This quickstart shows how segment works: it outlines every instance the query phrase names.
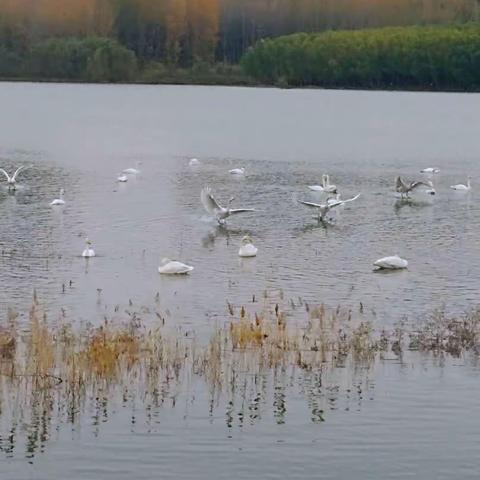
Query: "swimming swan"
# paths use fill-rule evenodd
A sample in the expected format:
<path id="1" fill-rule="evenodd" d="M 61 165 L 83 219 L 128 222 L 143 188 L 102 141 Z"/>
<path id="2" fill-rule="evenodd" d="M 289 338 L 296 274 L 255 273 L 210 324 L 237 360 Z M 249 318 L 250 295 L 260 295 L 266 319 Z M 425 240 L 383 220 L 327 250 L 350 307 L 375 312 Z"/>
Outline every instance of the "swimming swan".
<path id="1" fill-rule="evenodd" d="M 224 207 L 219 204 L 213 196 L 211 189 L 208 187 L 204 187 L 201 192 L 201 201 L 206 211 L 210 214 L 214 216 L 219 224 L 225 224 L 227 218 L 232 215 L 240 213 L 249 212 L 254 212 L 254 209 L 232 209 L 228 207 Z M 234 200 L 233 196 L 228 203 L 229 204 Z"/>
<path id="2" fill-rule="evenodd" d="M 143 162 L 138 161 L 137 160 L 136 165 L 137 168 L 129 168 L 123 170 L 122 173 L 126 174 L 135 175 L 139 174 L 140 172 L 140 170 L 138 168 L 142 163 Z"/>
<path id="3" fill-rule="evenodd" d="M 437 168 L 429 167 L 421 170 L 420 173 L 431 175 L 433 174 L 437 174 L 441 171 Z"/>
<path id="4" fill-rule="evenodd" d="M 189 162 L 189 166 L 196 166 L 200 165 L 201 162 L 196 158 L 191 158 Z"/>
<path id="5" fill-rule="evenodd" d="M 454 185 L 450 187 L 451 189 L 461 191 L 470 191 L 472 187 L 471 186 L 471 177 L 468 177 L 467 181 L 467 185 L 461 184 Z"/>
<path id="6" fill-rule="evenodd" d="M 324 174 L 323 176 L 322 174 L 322 185 L 314 185 L 308 186 L 309 189 L 313 191 L 319 192 L 332 193 L 337 193 L 337 186 L 335 185 L 330 184 L 330 180 L 329 175 Z"/>
<path id="7" fill-rule="evenodd" d="M 381 258 L 374 262 L 374 266 L 378 267 L 380 269 L 388 269 L 392 270 L 401 269 L 406 269 L 408 266 L 408 261 L 399 257 L 398 255 L 393 255 L 395 256 L 390 256 Z"/>
<path id="8" fill-rule="evenodd" d="M 178 261 L 171 260 L 167 258 L 161 260 L 161 265 L 158 269 L 160 274 L 173 275 L 179 275 L 186 274 L 194 270 L 194 267 L 190 266 Z"/>
<path id="9" fill-rule="evenodd" d="M 96 255 L 95 252 L 92 247 L 91 249 L 92 242 L 87 238 L 85 241 L 86 243 L 86 247 L 82 254 L 82 257 L 88 258 L 97 256 Z"/>
<path id="10" fill-rule="evenodd" d="M 60 191 L 58 199 L 54 199 L 50 204 L 52 206 L 60 206 L 65 205 L 64 196 L 64 191 L 63 187 Z"/>
<path id="11" fill-rule="evenodd" d="M 242 244 L 239 250 L 238 255 L 241 257 L 255 257 L 257 254 L 258 250 L 253 244 L 251 237 L 249 235 L 245 235 L 242 240 Z"/>
<path id="12" fill-rule="evenodd" d="M 245 173 L 245 168 L 243 167 L 239 168 L 236 168 L 229 170 L 229 173 L 233 175 L 244 175 Z"/>

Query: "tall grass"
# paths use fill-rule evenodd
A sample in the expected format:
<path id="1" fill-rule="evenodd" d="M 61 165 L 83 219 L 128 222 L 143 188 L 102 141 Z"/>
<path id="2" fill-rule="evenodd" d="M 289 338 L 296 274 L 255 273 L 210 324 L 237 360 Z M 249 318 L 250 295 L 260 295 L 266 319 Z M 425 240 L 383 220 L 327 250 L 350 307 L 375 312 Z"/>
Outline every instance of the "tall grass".
<path id="1" fill-rule="evenodd" d="M 411 331 L 403 323 L 390 330 L 377 330 L 359 314 L 340 308 L 331 310 L 322 305 L 313 307 L 301 302 L 293 303 L 297 313 L 302 309 L 305 316 L 303 321 L 287 313 L 287 302 L 282 298 L 272 298 L 265 294 L 263 305 L 255 301 L 247 308 L 228 305 L 225 324 L 216 327 L 207 343 L 200 341 L 195 335 L 180 328 L 168 326 L 161 315 L 141 322 L 141 312 L 129 312 L 128 318 L 105 319 L 101 326 L 80 328 L 61 319 L 51 324 L 36 299 L 31 309 L 27 326 L 19 326 L 16 313 L 10 310 L 7 325 L 0 329 L 0 404 L 3 410 L 10 411 L 13 424 L 29 413 L 29 441 L 36 446 L 47 443 L 49 427 L 54 415 L 64 421 L 77 423 L 90 402 L 107 404 L 112 397 L 138 397 L 146 404 L 159 405 L 168 401 L 175 402 L 178 393 L 199 379 L 206 387 L 212 407 L 221 395 L 229 398 L 239 394 L 245 397 L 252 419 L 256 414 L 261 397 L 262 383 L 271 377 L 276 385 L 272 409 L 277 422 L 283 422 L 285 414 L 284 391 L 290 377 L 300 373 L 313 385 L 305 390 L 313 421 L 323 421 L 324 415 L 318 399 L 319 385 L 324 389 L 334 388 L 334 371 L 348 372 L 358 366 L 368 369 L 384 356 L 402 356 L 404 351 L 413 350 L 458 356 L 468 351 L 476 352 L 480 333 L 480 309 L 473 310 L 460 318 L 449 317 L 443 310 L 436 311 L 420 328 Z"/>

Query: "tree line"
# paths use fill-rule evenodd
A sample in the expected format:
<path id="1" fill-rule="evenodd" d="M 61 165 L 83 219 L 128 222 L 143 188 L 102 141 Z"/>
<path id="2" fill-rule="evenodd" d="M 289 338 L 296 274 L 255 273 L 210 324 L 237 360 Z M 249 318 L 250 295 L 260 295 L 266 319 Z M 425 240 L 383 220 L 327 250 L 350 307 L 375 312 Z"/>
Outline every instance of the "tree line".
<path id="1" fill-rule="evenodd" d="M 469 24 L 461 26 L 396 27 L 350 31 L 335 31 L 313 34 L 297 34 L 261 41 L 244 56 L 241 64 L 247 73 L 265 83 L 287 86 L 303 86 L 310 85 L 326 87 L 377 88 L 415 88 L 477 90 L 480 86 L 480 24 Z"/>
<path id="2" fill-rule="evenodd" d="M 154 60 L 184 66 L 188 66 L 197 61 L 210 62 L 218 61 L 237 62 L 248 48 L 260 39 L 280 36 L 298 32 L 316 32 L 333 29 L 357 29 L 384 26 L 475 21 L 480 19 L 480 0 L 220 0 L 0 0 L 0 44 L 6 48 L 10 45 L 14 50 L 24 50 L 49 37 L 106 37 L 115 39 L 134 52 L 140 61 Z"/>

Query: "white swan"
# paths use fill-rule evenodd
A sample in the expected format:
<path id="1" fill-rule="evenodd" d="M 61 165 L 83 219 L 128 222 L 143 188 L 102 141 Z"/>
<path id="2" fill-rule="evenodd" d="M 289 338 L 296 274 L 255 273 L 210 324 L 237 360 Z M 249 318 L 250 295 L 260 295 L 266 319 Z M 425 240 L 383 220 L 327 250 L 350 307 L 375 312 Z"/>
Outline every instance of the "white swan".
<path id="1" fill-rule="evenodd" d="M 471 186 L 471 177 L 468 177 L 467 181 L 467 185 L 461 184 L 454 185 L 450 186 L 451 189 L 461 191 L 470 191 L 472 187 Z"/>
<path id="2" fill-rule="evenodd" d="M 313 191 L 319 192 L 332 193 L 337 193 L 337 186 L 335 185 L 330 184 L 330 180 L 329 175 L 325 174 L 323 175 L 322 176 L 322 185 L 314 185 L 308 186 L 309 189 Z"/>
<path id="3" fill-rule="evenodd" d="M 326 193 L 337 193 L 337 186 L 332 184 L 330 184 L 330 178 L 328 174 L 326 176 L 325 174 L 326 181 L 324 189 Z"/>
<path id="4" fill-rule="evenodd" d="M 137 161 L 136 164 L 136 168 L 128 168 L 123 170 L 122 173 L 126 174 L 135 175 L 141 173 L 138 167 L 143 163 L 139 161 Z"/>
<path id="5" fill-rule="evenodd" d="M 229 216 L 240 213 L 249 212 L 254 212 L 254 209 L 232 209 L 228 207 L 224 207 L 219 204 L 215 199 L 209 187 L 204 187 L 201 192 L 201 201 L 204 207 L 207 212 L 215 217 L 219 224 L 224 224 Z M 228 205 L 234 200 L 234 196 L 229 201 Z"/>
<path id="6" fill-rule="evenodd" d="M 341 201 L 341 194 L 336 194 L 335 197 L 330 197 L 327 199 L 327 203 L 328 205 L 332 205 L 340 201 Z"/>
<path id="7" fill-rule="evenodd" d="M 97 256 L 96 255 L 95 252 L 91 246 L 92 244 L 92 243 L 88 238 L 84 241 L 86 242 L 86 247 L 82 254 L 82 257 L 88 258 Z"/>
<path id="8" fill-rule="evenodd" d="M 434 190 L 433 182 L 429 181 L 425 182 L 421 181 L 412 182 L 408 184 L 405 183 L 400 176 L 397 176 L 395 183 L 395 189 L 397 193 L 400 193 L 402 198 L 408 197 L 409 193 L 421 186 L 425 186 L 430 188 Z"/>
<path id="9" fill-rule="evenodd" d="M 323 192 L 325 191 L 326 181 L 326 174 L 322 175 L 322 185 L 312 185 L 308 186 L 309 189 L 316 192 Z"/>
<path id="10" fill-rule="evenodd" d="M 242 244 L 239 250 L 238 255 L 241 257 L 255 257 L 257 254 L 258 250 L 253 244 L 251 237 L 249 235 L 245 235 L 242 240 Z"/>
<path id="11" fill-rule="evenodd" d="M 229 170 L 229 173 L 233 175 L 244 175 L 245 173 L 245 168 L 243 167 L 239 168 L 236 168 Z"/>
<path id="12" fill-rule="evenodd" d="M 60 206 L 65 205 L 64 196 L 64 190 L 63 187 L 60 191 L 59 196 L 59 198 L 53 200 L 50 204 L 52 206 Z"/>
<path id="13" fill-rule="evenodd" d="M 390 256 L 381 258 L 374 262 L 374 266 L 378 267 L 380 269 L 388 269 L 392 270 L 399 269 L 406 269 L 408 266 L 408 261 L 396 255 L 393 256 Z"/>
<path id="14" fill-rule="evenodd" d="M 124 183 L 128 181 L 128 178 L 126 174 L 122 173 L 121 175 L 120 173 L 117 179 L 118 182 Z"/>
<path id="15" fill-rule="evenodd" d="M 194 270 L 194 267 L 190 266 L 178 261 L 171 260 L 167 258 L 163 258 L 161 262 L 161 266 L 158 268 L 159 274 L 174 275 L 186 274 Z"/>
<path id="16" fill-rule="evenodd" d="M 25 167 L 26 166 L 20 166 L 14 173 L 11 177 L 5 170 L 0 168 L 0 172 L 4 174 L 7 180 L 8 188 L 10 190 L 15 190 L 16 188 L 16 179 L 18 175 Z"/>
<path id="17" fill-rule="evenodd" d="M 200 165 L 201 162 L 196 158 L 191 158 L 189 162 L 189 166 L 196 166 Z"/>
<path id="18" fill-rule="evenodd" d="M 431 175 L 437 174 L 441 171 L 438 168 L 428 167 L 421 170 L 420 173 Z"/>
<path id="19" fill-rule="evenodd" d="M 312 202 L 302 201 L 298 201 L 307 206 L 318 209 L 318 219 L 323 222 L 328 212 L 332 209 L 350 202 L 354 201 L 359 198 L 361 194 L 356 195 L 356 196 L 346 200 L 339 200 L 328 198 L 325 204 L 320 204 Z"/>

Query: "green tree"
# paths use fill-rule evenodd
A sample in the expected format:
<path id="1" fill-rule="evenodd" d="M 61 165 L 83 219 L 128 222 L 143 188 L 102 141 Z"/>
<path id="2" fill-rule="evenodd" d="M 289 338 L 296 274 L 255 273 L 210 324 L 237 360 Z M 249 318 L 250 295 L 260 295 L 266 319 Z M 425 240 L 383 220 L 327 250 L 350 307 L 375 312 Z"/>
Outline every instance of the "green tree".
<path id="1" fill-rule="evenodd" d="M 113 41 L 109 41 L 95 50 L 94 54 L 89 59 L 87 69 L 88 79 L 94 81 L 110 82 L 127 81 L 133 79 L 137 71 L 137 63 L 135 55 L 133 52 Z"/>

